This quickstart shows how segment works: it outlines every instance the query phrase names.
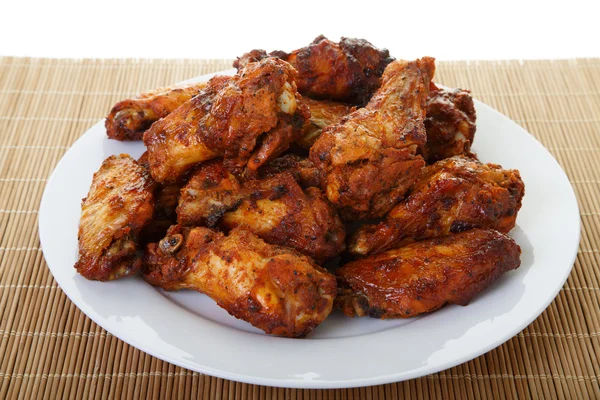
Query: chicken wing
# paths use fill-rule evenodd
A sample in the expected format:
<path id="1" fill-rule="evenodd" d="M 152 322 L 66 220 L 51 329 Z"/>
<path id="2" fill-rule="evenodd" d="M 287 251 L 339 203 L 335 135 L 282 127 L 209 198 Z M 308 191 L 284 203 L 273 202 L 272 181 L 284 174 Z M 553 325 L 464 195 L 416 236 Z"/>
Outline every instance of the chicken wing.
<path id="1" fill-rule="evenodd" d="M 379 252 L 396 247 L 407 242 L 441 236 L 474 228 L 488 228 L 508 233 L 514 226 L 524 193 L 524 185 L 518 170 L 503 170 L 499 165 L 483 163 L 460 155 L 452 158 L 442 160 L 422 170 L 418 180 L 405 199 L 396 205 L 381 223 L 373 225 L 365 225 L 355 232 L 350 240 L 349 250 L 353 255 L 362 256 Z"/>
<path id="2" fill-rule="evenodd" d="M 476 113 L 473 101 L 469 91 L 460 89 L 450 89 L 438 88 L 432 84 L 427 104 L 426 118 L 424 122 L 427 134 L 427 141 L 422 150 L 422 154 L 429 164 L 442 159 L 462 154 L 469 155 L 476 129 Z"/>
<path id="3" fill-rule="evenodd" d="M 173 182 L 175 183 L 158 184 L 155 185 L 154 197 L 155 201 L 154 210 L 152 218 L 144 227 L 140 233 L 140 237 L 139 241 L 142 246 L 151 242 L 156 242 L 163 238 L 170 226 L 176 224 L 176 209 L 178 202 L 181 189 L 185 182 Z M 146 150 L 137 161 L 138 165 L 146 169 L 148 176 L 150 176 L 148 160 L 148 153 Z"/>
<path id="4" fill-rule="evenodd" d="M 425 144 L 426 136 L 424 125 L 425 107 L 430 81 L 434 73 L 434 59 L 426 57 L 415 61 L 395 61 L 388 65 L 383 75 L 381 87 L 366 106 L 355 111 L 343 119 L 341 123 L 326 127 L 310 151 L 310 159 L 322 172 L 322 186 L 329 200 L 340 209 L 343 217 L 348 220 L 382 217 L 398 201 L 415 181 L 421 168 L 425 165 L 424 159 L 416 154 L 417 148 Z"/>
<path id="5" fill-rule="evenodd" d="M 271 177 L 284 172 L 289 172 L 300 185 L 302 188 L 317 187 L 321 187 L 321 177 L 318 168 L 308 159 L 296 154 L 288 154 L 277 158 L 266 165 L 258 171 L 258 176 L 262 178 Z"/>
<path id="6" fill-rule="evenodd" d="M 224 213 L 238 206 L 244 196 L 243 190 L 238 178 L 229 171 L 220 159 L 211 161 L 200 166 L 194 173 L 186 185 L 182 188 L 176 212 L 178 222 L 185 226 L 193 226 L 200 225 L 212 228 L 217 226 Z"/>
<path id="7" fill-rule="evenodd" d="M 309 121 L 303 128 L 303 135 L 296 139 L 295 143 L 308 150 L 312 147 L 321 134 L 323 128 L 329 125 L 339 123 L 342 118 L 356 109 L 345 103 L 326 100 L 317 100 L 306 97 L 301 101 L 308 106 L 311 115 Z"/>
<path id="8" fill-rule="evenodd" d="M 288 53 L 281 51 L 276 51 L 268 54 L 263 50 L 253 50 L 234 61 L 234 67 L 239 69 L 244 67 L 251 62 L 255 62 L 270 56 L 278 57 L 292 64 L 298 71 L 297 85 L 300 92 L 311 97 L 344 101 L 364 105 L 381 84 L 381 75 L 388 64 L 394 60 L 386 49 L 378 49 L 367 41 L 362 39 L 342 38 L 339 43 L 335 43 L 320 35 L 308 46 Z"/>
<path id="9" fill-rule="evenodd" d="M 229 168 L 244 168 L 256 169 L 285 150 L 296 134 L 301 135 L 301 130 L 310 116 L 306 106 L 300 103 L 294 80 L 296 72 L 288 63 L 274 58 L 268 58 L 258 63 L 251 63 L 234 77 L 218 77 L 211 79 L 203 91 L 167 116 L 154 124 L 144 135 L 144 142 L 148 148 L 148 158 L 152 176 L 158 182 L 175 181 L 200 162 L 223 156 Z"/>
<path id="10" fill-rule="evenodd" d="M 336 271 L 341 289 L 335 303 L 349 317 L 368 315 L 375 318 L 405 318 L 436 310 L 448 303 L 453 304 L 466 305 L 479 293 L 485 289 L 504 273 L 520 266 L 520 247 L 509 237 L 494 230 L 484 230 L 476 229 L 465 232 L 415 243 L 349 263 Z"/>
<path id="11" fill-rule="evenodd" d="M 148 245 L 144 260 L 143 276 L 149 283 L 167 290 L 192 289 L 208 295 L 233 316 L 246 321 L 269 334 L 290 337 L 304 337 L 323 321 L 331 311 L 336 293 L 336 278 L 306 257 L 290 249 L 270 245 L 243 229 L 234 229 L 226 236 L 203 227 L 191 228 L 172 226 L 162 242 Z"/>
<path id="12" fill-rule="evenodd" d="M 218 226 L 226 230 L 240 227 L 251 232 L 271 244 L 285 245 L 313 258 L 318 262 L 323 262 L 340 254 L 345 249 L 345 230 L 336 212 L 318 188 L 301 189 L 290 173 L 283 173 L 264 179 L 247 181 L 242 184 L 218 162 L 214 162 L 200 168 L 182 190 L 177 212 L 179 224 L 186 226 L 205 225 L 211 227 Z"/>
<path id="13" fill-rule="evenodd" d="M 164 88 L 160 88 L 153 91 L 143 93 L 136 97 L 118 102 L 112 109 L 106 118 L 105 123 L 108 137 L 117 140 L 142 140 L 144 132 L 156 121 L 167 116 L 177 108 L 197 94 L 206 87 L 206 82 L 187 85 Z"/>
<path id="14" fill-rule="evenodd" d="M 154 205 L 154 183 L 145 169 L 140 166 L 129 155 L 109 156 L 94 175 L 88 196 L 82 201 L 82 211 L 78 234 L 79 256 L 74 268 L 87 279 L 104 281 L 116 279 L 135 273 L 141 267 L 141 253 L 137 243 L 139 233 L 152 217 Z"/>

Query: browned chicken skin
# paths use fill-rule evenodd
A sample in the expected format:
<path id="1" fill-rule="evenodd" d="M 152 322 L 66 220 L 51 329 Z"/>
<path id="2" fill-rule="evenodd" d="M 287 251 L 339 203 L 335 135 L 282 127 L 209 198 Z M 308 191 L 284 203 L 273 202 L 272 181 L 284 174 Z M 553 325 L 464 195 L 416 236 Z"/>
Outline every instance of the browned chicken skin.
<path id="1" fill-rule="evenodd" d="M 323 321 L 331 311 L 336 293 L 336 282 L 334 277 L 325 270 L 313 263 L 311 259 L 287 248 L 269 245 L 249 232 L 235 228 L 227 236 L 204 227 L 188 228 L 173 225 L 162 242 L 148 245 L 144 261 L 143 277 L 151 284 L 169 290 L 192 289 L 208 295 L 233 316 L 246 321 L 269 334 L 291 337 L 303 337 Z"/>
<path id="2" fill-rule="evenodd" d="M 434 59 L 426 57 L 415 61 L 395 61 L 388 65 L 383 75 L 381 88 L 373 96 L 368 104 L 343 118 L 341 123 L 326 127 L 310 151 L 310 159 L 322 172 L 322 186 L 329 200 L 340 209 L 343 217 L 348 220 L 382 217 L 404 194 L 415 181 L 420 170 L 426 164 L 422 158 L 416 155 L 417 148 L 425 144 L 426 136 L 424 125 L 425 107 L 430 81 L 434 73 Z"/>
<path id="3" fill-rule="evenodd" d="M 405 318 L 436 310 L 448 303 L 452 304 L 467 305 L 473 297 L 485 289 L 505 272 L 520 267 L 520 247 L 509 237 L 494 230 L 484 230 L 476 229 L 440 238 L 436 238 L 411 244 L 349 263 L 336 271 L 341 289 L 335 303 L 349 317 L 368 315 L 375 318 Z"/>
<path id="4" fill-rule="evenodd" d="M 380 78 L 385 68 L 394 58 L 390 56 L 388 50 L 377 48 L 367 41 L 362 39 L 342 38 L 338 44 L 320 35 L 308 46 L 288 53 L 281 51 L 276 51 L 268 54 L 263 50 L 252 50 L 234 62 L 234 68 L 242 68 L 250 62 L 255 62 L 270 56 L 278 57 L 292 64 L 298 71 L 297 85 L 300 92 L 310 97 L 344 101 L 361 105 L 365 104 L 380 85 Z"/>
<path id="5" fill-rule="evenodd" d="M 290 173 L 286 172 L 264 179 L 241 182 L 224 168 L 217 160 L 199 168 L 183 188 L 177 210 L 178 222 L 185 226 L 205 225 L 211 227 L 218 226 L 226 230 L 241 227 L 251 232 L 271 244 L 284 245 L 295 249 L 319 262 L 323 262 L 340 254 L 345 249 L 345 231 L 342 223 L 334 209 L 318 188 L 302 189 Z"/>
<path id="6" fill-rule="evenodd" d="M 145 225 L 140 234 L 140 244 L 144 245 L 151 242 L 156 242 L 163 238 L 170 226 L 176 224 L 176 207 L 177 207 L 181 189 L 185 182 L 172 182 L 174 183 L 155 184 L 154 198 L 155 202 L 153 215 L 151 220 Z M 150 176 L 147 151 L 136 161 L 141 167 L 145 168 Z"/>
<path id="7" fill-rule="evenodd" d="M 422 154 L 428 163 L 432 163 L 442 159 L 462 154 L 469 155 L 476 129 L 476 114 L 473 101 L 469 91 L 461 89 L 450 89 L 438 88 L 432 85 L 427 102 L 426 118 L 424 122 L 427 134 L 427 142 L 422 150 Z"/>
<path id="8" fill-rule="evenodd" d="M 106 118 L 105 123 L 108 137 L 117 140 L 142 140 L 144 132 L 156 121 L 167 116 L 177 108 L 200 92 L 206 86 L 206 82 L 165 88 L 160 88 L 153 91 L 143 93 L 136 97 L 118 102 L 112 109 Z"/>
<path id="9" fill-rule="evenodd" d="M 489 228 L 508 233 L 514 226 L 524 192 L 524 185 L 518 170 L 503 170 L 500 166 L 493 164 L 483 164 L 478 161 L 461 156 L 456 156 L 436 163 L 423 169 L 417 182 L 406 197 L 390 211 L 383 222 L 373 225 L 365 225 L 353 234 L 349 242 L 349 250 L 353 255 L 362 256 L 380 252 L 414 240 L 420 240 L 463 231 L 474 228 Z"/>
<path id="10" fill-rule="evenodd" d="M 144 168 L 140 166 L 129 155 L 109 156 L 94 175 L 88 196 L 82 201 L 82 211 L 78 233 L 79 255 L 75 267 L 79 273 L 88 279 L 104 281 L 112 280 L 133 274 L 141 267 L 141 249 L 138 249 L 138 237 L 141 230 L 152 218 L 154 205 L 154 183 Z"/>
<path id="11" fill-rule="evenodd" d="M 210 80 L 204 90 L 166 117 L 155 123 L 144 135 L 144 142 L 148 149 L 148 159 L 152 176 L 157 182 L 175 181 L 200 162 L 223 156 L 229 169 L 256 169 L 284 151 L 296 135 L 302 135 L 302 127 L 309 118 L 309 110 L 299 102 L 300 96 L 296 90 L 294 80 L 296 72 L 290 64 L 274 58 L 269 58 L 257 63 L 249 64 L 234 77 L 216 77 Z"/>
<path id="12" fill-rule="evenodd" d="M 311 148 L 321 134 L 323 128 L 329 125 L 339 123 L 343 117 L 356 109 L 345 103 L 338 102 L 327 100 L 317 100 L 306 97 L 301 101 L 308 106 L 311 116 L 309 122 L 304 125 L 303 130 L 303 135 L 294 141 L 302 147 L 307 150 Z"/>
<path id="13" fill-rule="evenodd" d="M 285 172 L 290 172 L 302 188 L 317 187 L 321 187 L 321 177 L 318 168 L 308 159 L 296 154 L 287 154 L 278 158 L 277 158 L 266 165 L 258 171 L 260 178 L 270 177 Z"/>

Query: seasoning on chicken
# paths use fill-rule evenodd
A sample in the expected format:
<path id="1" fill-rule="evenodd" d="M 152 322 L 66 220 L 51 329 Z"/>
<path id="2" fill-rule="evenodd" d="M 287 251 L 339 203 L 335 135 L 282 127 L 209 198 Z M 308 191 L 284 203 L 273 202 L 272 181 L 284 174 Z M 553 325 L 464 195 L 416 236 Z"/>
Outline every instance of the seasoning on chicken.
<path id="1" fill-rule="evenodd" d="M 476 229 L 465 232 L 414 243 L 349 263 L 336 271 L 341 289 L 335 303 L 349 317 L 368 315 L 375 318 L 407 318 L 436 310 L 447 304 L 467 305 L 476 295 L 488 287 L 500 276 L 507 271 L 518 268 L 520 264 L 520 247 L 509 237 L 494 230 L 484 230 Z"/>
<path id="2" fill-rule="evenodd" d="M 153 91 L 143 93 L 136 97 L 118 102 L 111 110 L 105 121 L 106 132 L 109 138 L 123 141 L 130 140 L 142 140 L 144 132 L 156 121 L 167 116 L 177 108 L 197 94 L 206 87 L 206 82 L 187 85 L 182 85 L 164 88 L 160 88 Z"/>
<path id="3" fill-rule="evenodd" d="M 303 128 L 303 134 L 294 141 L 304 149 L 309 150 L 320 136 L 324 127 L 330 125 L 339 123 L 343 117 L 356 109 L 345 103 L 327 100 L 317 100 L 306 97 L 301 101 L 308 106 L 311 115 L 309 121 Z"/>
<path id="4" fill-rule="evenodd" d="M 269 177 L 285 172 L 291 173 L 294 178 L 303 188 L 316 187 L 321 187 L 321 177 L 318 168 L 308 159 L 296 154 L 287 154 L 277 158 L 266 165 L 258 171 L 258 175 L 262 178 Z"/>
<path id="5" fill-rule="evenodd" d="M 327 126 L 310 151 L 310 159 L 322 173 L 322 186 L 329 200 L 341 210 L 341 216 L 347 220 L 375 218 L 381 217 L 393 207 L 417 179 L 419 171 L 425 164 L 423 158 L 416 154 L 418 148 L 425 144 L 426 136 L 423 122 L 425 118 L 425 106 L 431 79 L 434 73 L 434 59 L 426 57 L 415 61 L 395 61 L 388 65 L 383 75 L 381 87 L 366 106 L 358 109 L 344 118 L 340 124 Z"/>
<path id="6" fill-rule="evenodd" d="M 314 187 L 303 190 L 290 173 L 286 172 L 262 179 L 250 180 L 242 183 L 217 160 L 199 168 L 182 190 L 177 212 L 179 224 L 186 226 L 204 225 L 210 227 L 218 226 L 226 231 L 240 226 L 271 244 L 285 245 L 313 258 L 318 262 L 323 262 L 340 254 L 345 249 L 345 232 L 344 227 L 335 210 L 319 189 Z"/>
<path id="7" fill-rule="evenodd" d="M 320 34 L 309 46 L 288 53 L 281 51 L 275 51 L 268 54 L 263 50 L 253 50 L 234 61 L 234 67 L 240 69 L 245 67 L 248 63 L 258 61 L 268 57 L 277 57 L 290 63 L 298 70 L 297 85 L 300 92 L 305 95 L 316 98 L 336 100 L 361 105 L 366 104 L 374 92 L 379 88 L 383 72 L 387 65 L 394 60 L 386 49 L 378 49 L 366 40 L 341 37 L 340 43 L 334 43 Z"/>
<path id="8" fill-rule="evenodd" d="M 301 135 L 303 126 L 309 118 L 308 108 L 300 103 L 294 80 L 296 72 L 292 66 L 281 60 L 270 58 L 257 63 L 250 63 L 233 77 L 216 77 L 210 80 L 202 92 L 156 123 L 144 135 L 144 142 L 147 147 L 150 172 L 157 182 L 176 181 L 198 163 L 222 156 L 228 168 L 233 170 L 247 167 L 254 170 L 283 152 L 296 135 Z"/>
<path id="9" fill-rule="evenodd" d="M 143 276 L 150 284 L 169 290 L 192 289 L 208 295 L 221 307 L 235 317 L 246 321 L 269 334 L 290 337 L 304 337 L 323 321 L 331 312 L 336 292 L 336 278 L 317 265 L 309 258 L 287 248 L 267 244 L 251 233 L 238 228 L 231 231 L 227 236 L 204 227 L 188 228 L 173 226 L 161 242 L 148 245 L 144 260 Z"/>
<path id="10" fill-rule="evenodd" d="M 364 225 L 355 232 L 349 242 L 349 250 L 353 255 L 362 256 L 383 251 L 406 243 L 463 231 L 474 228 L 483 228 L 494 229 L 504 233 L 509 232 L 514 226 L 524 193 L 524 185 L 518 170 L 503 170 L 499 165 L 483 163 L 460 155 L 452 158 L 442 160 L 422 170 L 418 180 L 405 199 L 396 205 L 381 223 L 372 225 Z"/>
<path id="11" fill-rule="evenodd" d="M 476 113 L 473 101 L 469 91 L 461 89 L 450 89 L 438 88 L 432 84 L 427 102 L 426 118 L 424 122 L 427 134 L 427 141 L 421 152 L 428 163 L 433 163 L 442 159 L 458 155 L 471 155 L 470 150 L 476 130 Z"/>
<path id="12" fill-rule="evenodd" d="M 94 175 L 88 196 L 82 201 L 82 210 L 78 234 L 79 254 L 75 267 L 79 273 L 87 279 L 105 281 L 112 280 L 133 274 L 141 267 L 141 251 L 138 247 L 138 237 L 141 230 L 152 218 L 154 206 L 154 183 L 144 168 L 140 166 L 129 155 L 109 156 Z"/>

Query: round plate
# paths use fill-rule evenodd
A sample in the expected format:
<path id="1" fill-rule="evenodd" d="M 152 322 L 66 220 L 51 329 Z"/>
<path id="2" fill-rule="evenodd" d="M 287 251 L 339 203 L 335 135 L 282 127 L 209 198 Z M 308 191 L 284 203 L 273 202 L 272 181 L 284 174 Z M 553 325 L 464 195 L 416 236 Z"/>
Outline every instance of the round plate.
<path id="1" fill-rule="evenodd" d="M 93 126 L 66 152 L 54 171 L 45 189 L 39 215 L 40 240 L 47 263 L 57 282 L 72 301 L 95 322 L 122 340 L 156 357 L 189 369 L 224 378 L 261 385 L 303 388 L 335 388 L 374 385 L 418 377 L 445 369 L 470 360 L 505 342 L 532 322 L 556 296 L 571 270 L 578 248 L 580 227 L 578 206 L 570 183 L 558 164 L 543 146 L 517 124 L 488 106 L 475 101 L 478 119 L 476 138 L 473 148 L 481 160 L 520 170 L 526 189 L 523 205 L 511 235 L 522 248 L 522 267 L 504 275 L 466 307 L 448 306 L 432 314 L 405 320 L 349 319 L 336 311 L 306 339 L 289 339 L 269 336 L 248 324 L 232 317 L 204 295 L 194 292 L 166 293 L 147 284 L 138 276 L 107 283 L 89 281 L 77 274 L 73 266 L 77 257 L 77 236 L 81 199 L 87 195 L 93 175 L 105 158 L 113 154 L 126 153 L 138 158 L 145 149 L 141 142 L 127 143 L 107 139 L 102 121 Z M 206 80 L 211 74 L 194 80 Z"/>

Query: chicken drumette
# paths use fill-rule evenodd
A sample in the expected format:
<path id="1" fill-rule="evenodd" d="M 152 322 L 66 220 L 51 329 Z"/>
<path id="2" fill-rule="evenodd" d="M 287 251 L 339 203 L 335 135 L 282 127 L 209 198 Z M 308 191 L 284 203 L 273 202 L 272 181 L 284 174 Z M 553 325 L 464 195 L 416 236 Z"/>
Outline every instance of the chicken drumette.
<path id="1" fill-rule="evenodd" d="M 144 142 L 148 149 L 148 157 L 151 174 L 157 182 L 176 181 L 197 163 L 222 156 L 230 169 L 248 168 L 254 170 L 286 150 L 295 137 L 302 134 L 302 128 L 309 118 L 309 112 L 306 106 L 299 102 L 300 96 L 296 90 L 294 79 L 297 71 L 287 62 L 274 58 L 269 58 L 256 63 L 250 63 L 233 77 L 216 77 L 210 80 L 204 90 L 166 117 L 155 123 L 144 135 Z"/>
<path id="2" fill-rule="evenodd" d="M 388 214 L 383 222 L 373 225 L 364 225 L 351 236 L 348 250 L 357 257 L 380 252 L 407 242 L 441 236 L 474 228 L 489 228 L 508 233 L 514 226 L 524 192 L 524 185 L 518 170 L 503 170 L 500 166 L 493 164 L 483 164 L 479 161 L 460 156 L 442 160 L 422 170 L 417 182 L 411 189 L 407 197 L 395 206 Z"/>
<path id="3" fill-rule="evenodd" d="M 354 261 L 337 270 L 340 289 L 335 303 L 349 317 L 368 315 L 375 318 L 406 318 L 433 311 L 448 303 L 467 305 L 472 298 L 485 289 L 505 272 L 520 267 L 520 247 L 509 237 L 494 230 L 473 229 L 469 231 L 419 242 Z"/>
<path id="4" fill-rule="evenodd" d="M 362 39 L 342 38 L 338 44 L 320 35 L 308 46 L 288 53 L 281 51 L 275 51 L 268 54 L 263 50 L 254 50 L 245 54 L 234 62 L 234 67 L 241 69 L 249 63 L 269 57 L 278 57 L 292 64 L 298 71 L 297 85 L 300 92 L 311 97 L 343 101 L 361 105 L 365 104 L 374 92 L 380 86 L 382 73 L 386 67 L 394 58 L 390 56 L 388 50 L 377 48 L 367 41 Z"/>
<path id="5" fill-rule="evenodd" d="M 241 227 L 260 237 L 268 243 L 290 247 L 321 262 L 334 257 L 342 252 L 345 246 L 345 233 L 343 225 L 336 212 L 318 188 L 314 187 L 303 190 L 294 179 L 291 174 L 286 172 L 262 179 L 257 179 L 241 182 L 218 161 L 213 161 L 199 168 L 182 190 L 177 211 L 179 224 L 186 226 L 204 225 L 211 227 L 218 226 L 225 230 Z"/>
<path id="6" fill-rule="evenodd" d="M 149 244 L 144 258 L 143 276 L 151 284 L 169 290 L 192 289 L 206 294 L 232 315 L 246 321 L 270 334 L 291 337 L 304 337 L 325 319 L 331 311 L 336 293 L 336 282 L 334 277 L 307 257 L 287 248 L 267 244 L 251 233 L 238 228 L 231 231 L 227 236 L 204 227 L 186 228 L 176 225 L 169 229 L 166 237 L 158 243 Z"/>
<path id="7" fill-rule="evenodd" d="M 88 279 L 106 281 L 133 274 L 141 267 L 141 251 L 138 247 L 138 237 L 141 230 L 152 218 L 154 206 L 154 183 L 145 169 L 129 156 L 124 155 L 110 156 L 105 160 L 100 168 L 94 175 L 88 196 L 82 201 L 82 210 L 78 234 L 79 254 L 75 267 L 79 273 Z"/>
<path id="8" fill-rule="evenodd" d="M 425 144 L 426 136 L 424 125 L 425 106 L 431 79 L 434 73 L 434 59 L 426 57 L 415 61 L 395 61 L 388 65 L 383 75 L 381 87 L 366 106 L 355 111 L 344 118 L 341 123 L 326 127 L 310 151 L 310 159 L 322 173 L 322 186 L 329 200 L 340 209 L 344 218 L 348 220 L 382 217 L 398 201 L 415 181 L 421 168 L 425 165 L 423 157 L 416 155 L 417 149 Z"/>

